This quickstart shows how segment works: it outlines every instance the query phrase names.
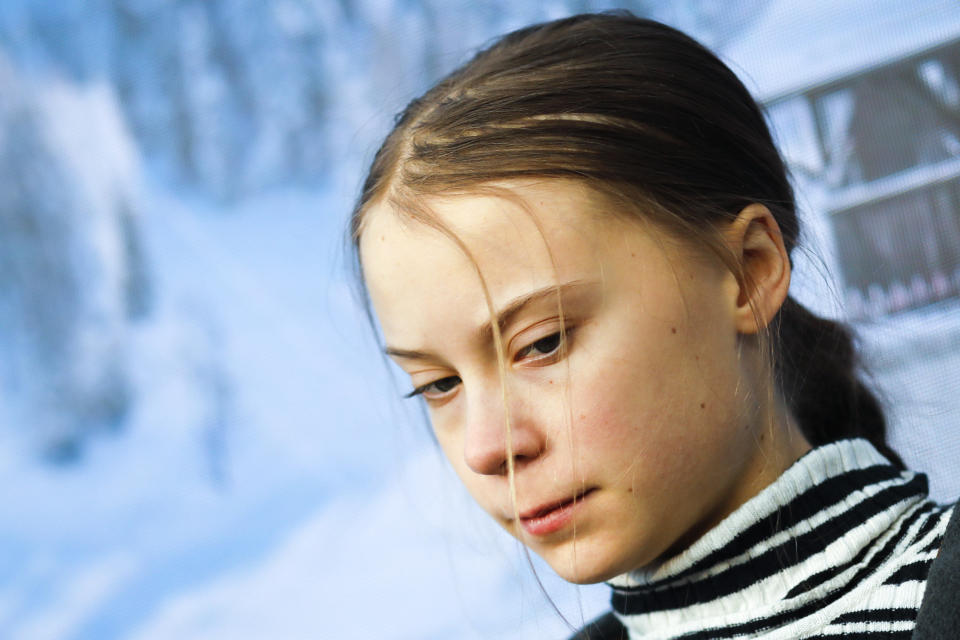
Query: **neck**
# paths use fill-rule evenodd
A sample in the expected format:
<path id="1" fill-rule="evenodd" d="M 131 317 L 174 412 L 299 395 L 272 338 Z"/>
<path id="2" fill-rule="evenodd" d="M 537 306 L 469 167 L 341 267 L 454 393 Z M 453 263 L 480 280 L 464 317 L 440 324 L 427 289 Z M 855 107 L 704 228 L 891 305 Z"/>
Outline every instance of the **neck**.
<path id="1" fill-rule="evenodd" d="M 726 500 L 716 505 L 710 514 L 684 535 L 664 553 L 663 558 L 673 557 L 684 550 L 745 503 L 772 484 L 792 465 L 812 448 L 800 429 L 797 422 L 786 408 L 779 401 L 774 411 L 758 411 L 759 415 L 753 430 L 757 443 L 751 458 L 744 467 L 744 473 L 737 490 L 729 495 Z"/>
<path id="2" fill-rule="evenodd" d="M 826 625 L 852 624 L 846 631 L 861 631 L 858 620 L 891 620 L 890 615 L 903 615 L 903 630 L 908 632 L 923 592 L 922 578 L 936 550 L 950 513 L 925 500 L 926 478 L 891 466 L 866 440 L 846 440 L 818 447 L 687 549 L 656 566 L 625 574 L 609 581 L 614 588 L 613 607 L 633 638 L 661 638 L 774 637 L 779 638 L 816 637 Z"/>

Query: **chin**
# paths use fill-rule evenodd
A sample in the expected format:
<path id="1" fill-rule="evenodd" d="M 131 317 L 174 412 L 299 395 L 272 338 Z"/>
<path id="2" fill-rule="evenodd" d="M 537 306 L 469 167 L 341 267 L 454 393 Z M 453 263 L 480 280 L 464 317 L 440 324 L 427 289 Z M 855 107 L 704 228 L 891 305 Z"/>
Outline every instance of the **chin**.
<path id="1" fill-rule="evenodd" d="M 588 544 L 578 544 L 576 548 L 554 549 L 544 552 L 536 551 L 562 579 L 573 584 L 584 585 L 600 583 L 627 572 L 634 568 L 632 564 L 617 558 L 610 558 L 589 548 Z"/>
<path id="2" fill-rule="evenodd" d="M 559 576 L 567 582 L 578 585 L 589 585 L 602 583 L 621 574 L 615 573 L 610 575 L 604 574 L 575 574 L 571 575 L 561 574 Z"/>
<path id="3" fill-rule="evenodd" d="M 558 567 L 551 565 L 556 573 L 567 582 L 579 585 L 587 585 L 601 583 L 620 575 L 626 571 L 604 569 L 595 567 L 581 566 L 571 568 L 569 565 L 565 567 Z"/>

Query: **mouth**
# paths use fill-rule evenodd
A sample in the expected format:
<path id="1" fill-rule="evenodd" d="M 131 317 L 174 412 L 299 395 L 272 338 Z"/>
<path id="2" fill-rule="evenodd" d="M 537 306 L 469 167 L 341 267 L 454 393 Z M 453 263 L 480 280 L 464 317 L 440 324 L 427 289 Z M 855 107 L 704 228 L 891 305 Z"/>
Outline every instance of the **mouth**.
<path id="1" fill-rule="evenodd" d="M 520 514 L 519 519 L 520 524 L 527 533 L 536 536 L 544 536 L 562 529 L 571 522 L 575 513 L 585 500 L 595 489 L 589 488 L 568 498 L 539 506 Z"/>

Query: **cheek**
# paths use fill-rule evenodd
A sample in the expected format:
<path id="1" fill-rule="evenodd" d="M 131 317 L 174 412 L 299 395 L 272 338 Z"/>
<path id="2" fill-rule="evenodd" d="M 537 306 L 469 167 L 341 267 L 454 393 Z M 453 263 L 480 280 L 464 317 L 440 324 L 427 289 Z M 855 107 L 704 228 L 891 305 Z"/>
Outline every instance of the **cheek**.
<path id="1" fill-rule="evenodd" d="M 574 380 L 572 411 L 572 450 L 577 460 L 589 466 L 600 464 L 618 468 L 626 475 L 640 473 L 668 480 L 684 473 L 684 469 L 703 464 L 703 452 L 719 444 L 730 421 L 735 380 L 730 377 L 728 358 L 708 357 L 710 352 L 689 327 L 680 326 L 675 334 L 670 324 L 655 333 L 649 332 L 645 344 L 658 346 L 644 348 L 634 339 L 632 348 L 620 351 L 617 359 L 607 358 L 611 366 L 589 368 L 585 376 Z M 591 364 L 604 360 L 593 353 L 588 357 Z"/>
<path id="2" fill-rule="evenodd" d="M 442 424 L 438 425 L 435 420 L 434 416 L 429 416 L 430 428 L 435 438 L 440 449 L 451 466 L 457 474 L 463 480 L 467 479 L 464 472 L 467 468 L 465 462 L 463 454 L 463 442 L 457 430 L 448 427 Z"/>
<path id="3" fill-rule="evenodd" d="M 575 379 L 571 401 L 571 413 L 572 427 L 570 435 L 572 454 L 577 461 L 588 469 L 601 465 L 609 469 L 623 469 L 646 457 L 647 450 L 663 436 L 663 406 L 651 401 L 660 394 L 661 381 L 644 381 L 615 366 L 596 371 L 586 378 Z"/>
<path id="4" fill-rule="evenodd" d="M 461 479 L 465 479 L 466 464 L 463 453 L 463 443 L 462 439 L 457 431 L 452 429 L 436 428 L 431 422 L 431 428 L 441 450 L 446 458 Z"/>

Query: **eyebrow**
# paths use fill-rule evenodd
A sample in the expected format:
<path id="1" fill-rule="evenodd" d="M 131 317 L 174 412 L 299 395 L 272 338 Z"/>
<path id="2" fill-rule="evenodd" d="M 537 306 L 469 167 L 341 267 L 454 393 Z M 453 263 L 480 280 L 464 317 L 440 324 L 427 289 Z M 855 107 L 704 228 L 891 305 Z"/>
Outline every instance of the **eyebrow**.
<path id="1" fill-rule="evenodd" d="M 502 330 L 525 308 L 535 303 L 552 296 L 559 296 L 561 300 L 563 295 L 572 290 L 590 284 L 589 281 L 575 280 L 557 285 L 551 285 L 529 292 L 510 301 L 499 311 L 495 315 L 497 326 Z M 389 356 L 412 360 L 436 359 L 435 355 L 425 351 L 404 349 L 387 346 L 384 351 Z M 478 337 L 483 342 L 491 342 L 493 338 L 492 322 L 486 322 L 478 330 Z"/>

